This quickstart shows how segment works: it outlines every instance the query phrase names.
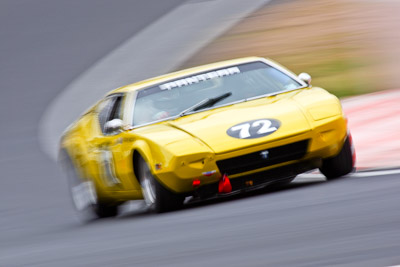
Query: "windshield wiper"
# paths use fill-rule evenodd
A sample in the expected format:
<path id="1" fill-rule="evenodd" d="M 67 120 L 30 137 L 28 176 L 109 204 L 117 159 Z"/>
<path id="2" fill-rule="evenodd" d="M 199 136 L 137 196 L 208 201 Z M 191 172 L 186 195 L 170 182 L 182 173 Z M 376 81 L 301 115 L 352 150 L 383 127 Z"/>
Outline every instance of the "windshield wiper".
<path id="1" fill-rule="evenodd" d="M 177 116 L 183 116 L 190 112 L 199 110 L 204 108 L 211 107 L 217 103 L 228 97 L 232 95 L 232 92 L 229 92 L 213 98 L 207 98 L 192 106 L 185 110 L 178 114 L 180 115 Z"/>

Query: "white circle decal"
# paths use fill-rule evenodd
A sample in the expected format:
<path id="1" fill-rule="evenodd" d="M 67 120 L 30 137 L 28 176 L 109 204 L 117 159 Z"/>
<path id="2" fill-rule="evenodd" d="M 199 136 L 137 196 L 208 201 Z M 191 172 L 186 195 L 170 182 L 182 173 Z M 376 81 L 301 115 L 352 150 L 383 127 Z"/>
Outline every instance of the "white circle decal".
<path id="1" fill-rule="evenodd" d="M 280 121 L 273 119 L 257 119 L 259 120 L 254 120 L 241 123 L 233 126 L 227 130 L 227 134 L 232 137 L 242 139 L 250 139 L 263 137 L 273 133 L 280 127 Z"/>

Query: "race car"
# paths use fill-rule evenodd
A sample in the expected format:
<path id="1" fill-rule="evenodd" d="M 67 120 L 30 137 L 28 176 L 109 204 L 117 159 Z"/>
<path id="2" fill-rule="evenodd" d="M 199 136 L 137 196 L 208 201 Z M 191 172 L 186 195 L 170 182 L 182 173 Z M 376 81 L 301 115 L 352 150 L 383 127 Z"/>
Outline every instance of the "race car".
<path id="1" fill-rule="evenodd" d="M 329 180 L 346 175 L 354 169 L 355 153 L 347 123 L 338 98 L 321 88 L 311 86 L 311 77 L 304 72 L 298 76 L 271 60 L 257 57 L 249 57 L 220 62 L 183 70 L 121 87 L 108 94 L 65 130 L 60 142 L 60 159 L 66 167 L 71 195 L 76 210 L 83 214 L 98 217 L 108 217 L 117 215 L 119 206 L 126 201 L 143 199 L 149 209 L 158 212 L 170 211 L 182 206 L 186 197 L 203 199 L 289 183 L 299 174 L 318 168 Z"/>

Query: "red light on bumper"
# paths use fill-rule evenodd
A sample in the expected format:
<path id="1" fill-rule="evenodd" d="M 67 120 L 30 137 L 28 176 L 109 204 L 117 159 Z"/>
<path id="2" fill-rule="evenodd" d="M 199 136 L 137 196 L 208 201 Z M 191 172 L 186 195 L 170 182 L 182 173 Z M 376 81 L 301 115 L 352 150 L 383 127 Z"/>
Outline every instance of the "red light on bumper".
<path id="1" fill-rule="evenodd" d="M 199 179 L 195 179 L 194 181 L 193 179 L 192 185 L 195 189 L 197 187 L 200 186 L 201 181 Z"/>

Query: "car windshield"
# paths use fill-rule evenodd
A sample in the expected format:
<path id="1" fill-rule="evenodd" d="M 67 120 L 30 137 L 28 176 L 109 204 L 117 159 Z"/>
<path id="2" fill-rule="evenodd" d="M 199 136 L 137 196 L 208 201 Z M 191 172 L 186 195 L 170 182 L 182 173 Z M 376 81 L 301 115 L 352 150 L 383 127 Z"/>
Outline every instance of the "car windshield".
<path id="1" fill-rule="evenodd" d="M 284 91 L 293 90 L 302 87 L 301 84 L 286 74 L 262 62 L 253 62 L 230 67 L 223 68 L 183 77 L 140 90 L 137 95 L 135 103 L 133 118 L 133 125 L 136 126 L 175 117 L 179 115 L 182 116 L 192 112 L 198 112 L 205 109 L 214 108 L 241 101 L 266 95 L 272 95 Z"/>

